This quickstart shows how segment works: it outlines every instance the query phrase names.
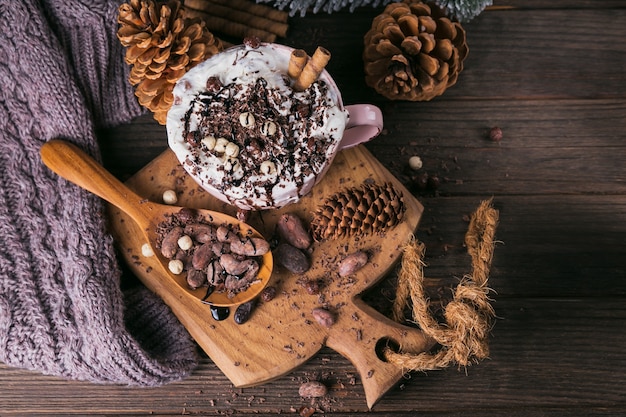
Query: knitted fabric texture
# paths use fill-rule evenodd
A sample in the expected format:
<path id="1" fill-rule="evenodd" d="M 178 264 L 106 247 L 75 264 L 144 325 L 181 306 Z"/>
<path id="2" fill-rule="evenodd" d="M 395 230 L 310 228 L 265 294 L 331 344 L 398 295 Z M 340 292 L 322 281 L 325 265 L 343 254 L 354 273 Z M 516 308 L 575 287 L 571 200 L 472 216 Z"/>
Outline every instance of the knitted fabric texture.
<path id="1" fill-rule="evenodd" d="M 0 177 L 0 360 L 9 366 L 29 369 L 66 378 L 104 383 L 153 386 L 180 379 L 189 374 L 197 363 L 195 345 L 168 307 L 145 287 L 135 287 L 124 294 L 120 287 L 120 271 L 112 240 L 105 228 L 104 205 L 100 199 L 55 175 L 42 164 L 38 151 L 45 141 L 59 137 L 77 144 L 97 159 L 101 159 L 94 132 L 95 128 L 127 122 L 142 112 L 127 81 L 128 69 L 123 60 L 123 51 L 116 37 L 118 1 L 96 0 L 0 0 Z"/>

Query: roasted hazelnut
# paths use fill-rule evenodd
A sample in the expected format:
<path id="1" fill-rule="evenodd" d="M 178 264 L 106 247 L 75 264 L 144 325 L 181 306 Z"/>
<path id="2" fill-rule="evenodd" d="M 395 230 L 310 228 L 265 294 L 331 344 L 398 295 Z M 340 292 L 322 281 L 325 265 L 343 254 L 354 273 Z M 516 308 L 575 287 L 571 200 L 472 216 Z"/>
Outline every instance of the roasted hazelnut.
<path id="1" fill-rule="evenodd" d="M 183 235 L 178 239 L 177 243 L 179 248 L 183 250 L 188 250 L 192 248 L 193 244 L 193 242 L 190 236 L 187 235 Z"/>
<path id="2" fill-rule="evenodd" d="M 221 137 L 216 139 L 216 142 L 213 150 L 216 152 L 220 153 L 224 153 L 226 150 L 227 145 L 230 143 L 226 138 Z"/>
<path id="3" fill-rule="evenodd" d="M 410 169 L 417 171 L 418 170 L 422 168 L 423 164 L 422 160 L 419 156 L 415 155 L 409 158 L 408 162 Z"/>
<path id="4" fill-rule="evenodd" d="M 146 243 L 144 243 L 141 248 L 142 255 L 145 257 L 150 257 L 154 256 L 154 252 L 150 244 Z"/>
<path id="5" fill-rule="evenodd" d="M 174 260 L 170 260 L 168 264 L 168 268 L 172 273 L 177 275 L 182 273 L 184 268 L 184 265 L 182 261 L 177 259 L 172 259 Z"/>
<path id="6" fill-rule="evenodd" d="M 261 134 L 265 136 L 273 136 L 276 132 L 277 128 L 275 123 L 272 121 L 266 121 L 261 125 L 260 130 Z"/>
<path id="7" fill-rule="evenodd" d="M 202 143 L 207 149 L 207 150 L 211 151 L 215 148 L 216 142 L 216 138 L 212 135 L 208 135 L 202 139 Z"/>
<path id="8" fill-rule="evenodd" d="M 261 163 L 259 169 L 261 173 L 266 174 L 272 174 L 276 173 L 276 167 L 274 163 L 272 161 L 266 160 Z"/>
<path id="9" fill-rule="evenodd" d="M 178 202 L 178 198 L 176 193 L 174 190 L 168 189 L 163 192 L 162 198 L 164 203 L 169 205 L 173 205 L 177 203 Z"/>
<path id="10" fill-rule="evenodd" d="M 238 145 L 232 142 L 228 142 L 225 147 L 224 151 L 226 155 L 235 158 L 239 155 L 239 149 Z"/>
<path id="11" fill-rule="evenodd" d="M 245 112 L 240 114 L 239 119 L 240 124 L 245 128 L 250 128 L 254 126 L 255 124 L 255 118 L 253 114 L 249 112 Z"/>

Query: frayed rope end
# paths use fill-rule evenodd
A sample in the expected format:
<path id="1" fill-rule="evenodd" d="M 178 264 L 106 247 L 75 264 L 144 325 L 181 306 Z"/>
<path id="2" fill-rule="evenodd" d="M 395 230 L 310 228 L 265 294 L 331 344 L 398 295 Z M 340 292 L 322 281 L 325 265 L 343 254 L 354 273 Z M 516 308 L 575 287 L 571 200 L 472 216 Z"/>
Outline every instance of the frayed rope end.
<path id="1" fill-rule="evenodd" d="M 426 371 L 446 368 L 453 364 L 465 367 L 489 357 L 488 335 L 493 325 L 495 313 L 488 295 L 491 289 L 487 287 L 487 283 L 492 260 L 499 214 L 494 208 L 491 199 L 482 202 L 472 216 L 465 239 L 466 246 L 472 260 L 472 270 L 455 288 L 452 299 L 445 307 L 444 312 L 445 324 L 440 324 L 429 311 L 429 301 L 425 295 L 424 286 L 424 264 L 425 245 L 412 236 L 403 248 L 403 256 L 398 279 L 397 293 L 392 312 L 394 320 L 402 322 L 403 312 L 410 298 L 413 320 L 425 334 L 435 340 L 441 346 L 435 353 L 423 352 L 418 353 L 396 352 L 389 348 L 384 350 L 385 359 L 409 371 Z"/>

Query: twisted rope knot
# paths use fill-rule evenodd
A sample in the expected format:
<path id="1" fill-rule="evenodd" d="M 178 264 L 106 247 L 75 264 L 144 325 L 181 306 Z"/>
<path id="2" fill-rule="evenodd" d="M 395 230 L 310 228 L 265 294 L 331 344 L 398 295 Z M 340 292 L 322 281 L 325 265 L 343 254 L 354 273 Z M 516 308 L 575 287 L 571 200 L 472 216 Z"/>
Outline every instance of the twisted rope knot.
<path id="1" fill-rule="evenodd" d="M 385 359 L 407 370 L 420 371 L 440 369 L 447 367 L 454 363 L 464 367 L 489 356 L 488 336 L 495 314 L 488 294 L 490 290 L 487 285 L 494 247 L 494 238 L 498 220 L 498 211 L 492 207 L 490 199 L 482 202 L 472 216 L 465 240 L 468 252 L 472 259 L 472 273 L 465 276 L 454 290 L 453 299 L 445 306 L 444 315 L 445 324 L 440 324 L 429 311 L 429 303 L 424 290 L 424 261 L 425 245 L 412 236 L 404 248 L 402 263 L 399 277 L 397 295 L 393 307 L 393 316 L 396 321 L 403 321 L 403 312 L 410 298 L 412 305 L 413 320 L 427 336 L 431 337 L 441 347 L 434 353 L 422 352 L 418 353 L 396 352 L 387 347 L 383 352 Z"/>

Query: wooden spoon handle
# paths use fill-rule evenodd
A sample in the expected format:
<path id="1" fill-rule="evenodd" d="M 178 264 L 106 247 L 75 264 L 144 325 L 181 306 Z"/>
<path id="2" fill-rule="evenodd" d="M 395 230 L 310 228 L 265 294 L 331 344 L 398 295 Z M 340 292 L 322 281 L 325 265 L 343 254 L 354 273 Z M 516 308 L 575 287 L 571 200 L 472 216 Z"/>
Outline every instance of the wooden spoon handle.
<path id="1" fill-rule="evenodd" d="M 59 139 L 54 139 L 41 146 L 40 153 L 44 164 L 58 175 L 75 184 L 106 200 L 126 213 L 142 227 L 150 223 L 149 215 L 144 210 L 141 203 L 142 199 L 91 157 L 75 145 Z"/>

